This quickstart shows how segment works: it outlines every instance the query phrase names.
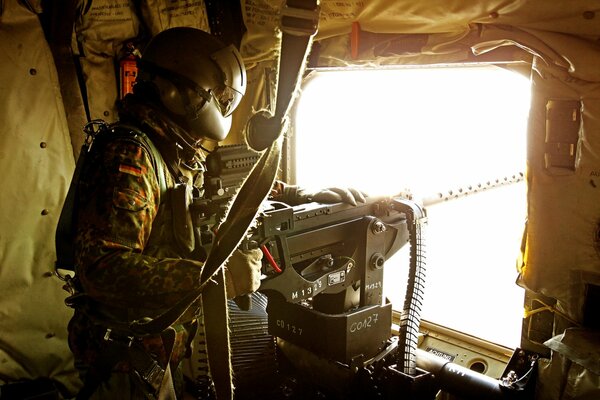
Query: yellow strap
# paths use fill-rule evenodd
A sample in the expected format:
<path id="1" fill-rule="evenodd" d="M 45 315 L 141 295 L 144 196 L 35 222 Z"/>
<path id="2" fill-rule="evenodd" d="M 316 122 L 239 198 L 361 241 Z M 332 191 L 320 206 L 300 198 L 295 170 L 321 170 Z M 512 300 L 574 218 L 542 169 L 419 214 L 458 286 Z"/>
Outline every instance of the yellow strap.
<path id="1" fill-rule="evenodd" d="M 533 299 L 531 303 L 536 302 L 540 303 L 543 306 L 538 308 L 532 309 L 528 309 L 527 306 L 524 310 L 524 319 L 531 317 L 531 316 L 541 312 L 548 311 L 552 313 L 556 314 L 580 328 L 581 324 L 571 318 L 564 313 L 557 309 L 553 306 L 549 305 L 542 301 L 538 299 Z"/>

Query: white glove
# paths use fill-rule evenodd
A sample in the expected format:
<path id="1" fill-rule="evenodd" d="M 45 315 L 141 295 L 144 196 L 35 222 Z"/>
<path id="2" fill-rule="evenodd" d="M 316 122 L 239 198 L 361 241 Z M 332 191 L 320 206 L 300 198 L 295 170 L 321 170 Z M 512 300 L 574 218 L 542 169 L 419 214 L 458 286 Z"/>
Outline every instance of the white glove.
<path id="1" fill-rule="evenodd" d="M 258 248 L 244 251 L 236 249 L 229 258 L 225 267 L 225 273 L 226 291 L 228 299 L 230 299 L 256 291 L 260 287 L 261 279 L 261 272 L 263 252 Z"/>

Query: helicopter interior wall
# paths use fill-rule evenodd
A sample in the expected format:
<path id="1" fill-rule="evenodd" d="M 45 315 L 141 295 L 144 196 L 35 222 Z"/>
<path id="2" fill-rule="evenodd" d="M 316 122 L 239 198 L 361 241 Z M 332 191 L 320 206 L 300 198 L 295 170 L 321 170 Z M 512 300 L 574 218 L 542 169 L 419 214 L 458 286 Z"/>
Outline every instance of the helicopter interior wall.
<path id="1" fill-rule="evenodd" d="M 528 226 L 524 236 L 520 285 L 557 301 L 549 308 L 555 315 L 555 342 L 551 359 L 543 362 L 540 377 L 540 398 L 578 399 L 600 390 L 600 379 L 591 359 L 575 359 L 575 353 L 595 346 L 582 323 L 588 287 L 600 284 L 598 177 L 600 173 L 600 93 L 599 7 L 595 1 L 510 1 L 495 0 L 353 1 L 322 1 L 316 49 L 310 62 L 322 67 L 377 67 L 393 64 L 428 64 L 499 60 L 521 62 L 531 73 L 532 99 L 528 138 Z M 180 2 L 169 8 L 166 1 L 148 1 L 140 11 L 127 0 L 96 0 L 84 2 L 75 22 L 72 50 L 80 64 L 88 115 L 81 115 L 82 110 L 64 109 L 70 102 L 61 91 L 57 70 L 63 60 L 54 60 L 38 18 L 46 1 L 7 0 L 0 2 L 0 91 L 2 98 L 0 113 L 1 150 L 0 167 L 3 172 L 2 208 L 0 214 L 0 304 L 2 327 L 0 334 L 0 381 L 54 377 L 71 389 L 75 385 L 71 357 L 66 344 L 66 325 L 69 318 L 60 281 L 51 274 L 54 262 L 54 230 L 73 169 L 81 133 L 69 131 L 69 118 L 114 120 L 119 86 L 115 68 L 128 42 L 137 40 L 143 22 L 152 34 L 172 26 L 193 26 L 209 30 L 205 2 Z M 276 28 L 281 5 L 265 0 L 242 0 L 241 10 L 246 30 L 240 48 L 248 67 L 249 92 L 236 112 L 230 142 L 242 141 L 248 115 L 259 109 L 272 110 L 276 91 L 279 36 Z M 558 121 L 573 131 L 566 138 L 549 130 L 556 106 L 571 107 L 573 120 Z M 557 144 L 566 143 L 566 156 L 558 166 L 548 161 L 554 156 L 564 156 L 565 146 Z"/>
<path id="2" fill-rule="evenodd" d="M 0 23 L 0 92 L 2 100 L 0 111 L 0 167 L 2 171 L 2 187 L 0 217 L 0 376 L 0 382 L 41 377 L 55 378 L 72 391 L 79 385 L 67 343 L 66 325 L 71 315 L 71 310 L 64 306 L 65 290 L 52 272 L 55 258 L 54 235 L 59 215 L 75 165 L 66 117 L 53 58 L 36 14 L 17 2 L 4 2 Z"/>

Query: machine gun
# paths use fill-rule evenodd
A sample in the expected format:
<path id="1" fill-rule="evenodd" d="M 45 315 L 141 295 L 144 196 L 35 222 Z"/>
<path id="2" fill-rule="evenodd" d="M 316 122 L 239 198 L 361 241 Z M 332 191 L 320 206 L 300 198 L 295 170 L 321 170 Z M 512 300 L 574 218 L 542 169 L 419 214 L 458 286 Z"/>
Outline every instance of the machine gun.
<path id="1" fill-rule="evenodd" d="M 375 355 L 388 337 L 391 324 L 391 305 L 383 300 L 383 267 L 385 260 L 408 242 L 406 215 L 399 208 L 406 200 L 398 198 L 368 197 L 366 202 L 356 205 L 310 203 L 293 207 L 277 202 L 267 202 L 242 245 L 248 247 L 260 246 L 265 256 L 264 278 L 259 290 L 269 296 L 269 327 L 273 335 L 287 339 L 317 353 L 348 363 Z M 258 154 L 243 145 L 219 146 L 207 157 L 203 196 L 194 200 L 190 207 L 197 237 L 204 251 L 208 252 L 214 239 L 213 228 L 224 215 L 230 202 L 258 158 Z M 322 337 L 323 329 L 332 333 L 329 340 Z"/>
<path id="2" fill-rule="evenodd" d="M 433 399 L 440 388 L 465 397 L 494 399 L 515 398 L 522 393 L 521 389 L 508 388 L 496 380 L 436 358 L 417 348 L 417 340 L 424 281 L 420 227 L 425 215 L 423 210 L 409 199 L 398 197 L 367 197 L 366 202 L 358 205 L 309 203 L 297 206 L 267 201 L 241 245 L 249 248 L 260 247 L 264 253 L 263 266 L 264 277 L 259 290 L 269 298 L 266 309 L 269 334 L 278 338 L 279 348 L 288 360 L 296 361 L 294 368 L 321 387 L 330 387 L 343 398 L 396 398 L 400 395 L 427 400 Z M 191 207 L 197 234 L 204 248 L 209 249 L 214 237 L 212 227 L 223 217 L 228 205 L 258 156 L 244 146 L 226 146 L 211 153 L 207 168 L 204 198 L 195 200 Z M 405 300 L 401 314 L 398 335 L 391 335 L 392 306 L 383 296 L 383 269 L 386 261 L 407 243 L 410 243 L 410 267 Z"/>

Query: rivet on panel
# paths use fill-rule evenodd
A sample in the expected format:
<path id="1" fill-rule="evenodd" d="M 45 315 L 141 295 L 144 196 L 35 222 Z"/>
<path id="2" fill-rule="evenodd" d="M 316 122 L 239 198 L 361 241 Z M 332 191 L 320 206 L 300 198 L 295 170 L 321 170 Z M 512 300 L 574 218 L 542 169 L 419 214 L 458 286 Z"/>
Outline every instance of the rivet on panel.
<path id="1" fill-rule="evenodd" d="M 49 214 L 49 210 L 48 209 L 44 209 L 40 212 L 42 213 L 40 214 L 44 216 Z"/>
<path id="2" fill-rule="evenodd" d="M 56 334 L 51 332 L 49 334 L 48 332 L 45 336 L 46 339 L 50 339 L 56 336 Z"/>
<path id="3" fill-rule="evenodd" d="M 106 118 L 107 117 L 110 115 L 110 112 L 108 111 L 104 111 L 103 114 Z"/>
<path id="4" fill-rule="evenodd" d="M 489 14 L 489 16 L 490 18 L 495 19 L 499 17 L 499 15 L 497 11 L 494 11 Z"/>
<path id="5" fill-rule="evenodd" d="M 34 76 L 35 75 L 37 74 L 37 70 L 35 68 L 31 68 L 29 71 L 30 75 Z"/>
<path id="6" fill-rule="evenodd" d="M 46 142 L 42 142 L 41 141 L 40 146 L 42 149 L 47 148 L 47 144 Z"/>
<path id="7" fill-rule="evenodd" d="M 42 276 L 46 278 L 52 277 L 54 274 L 52 272 L 48 271 L 44 273 L 43 274 Z"/>

